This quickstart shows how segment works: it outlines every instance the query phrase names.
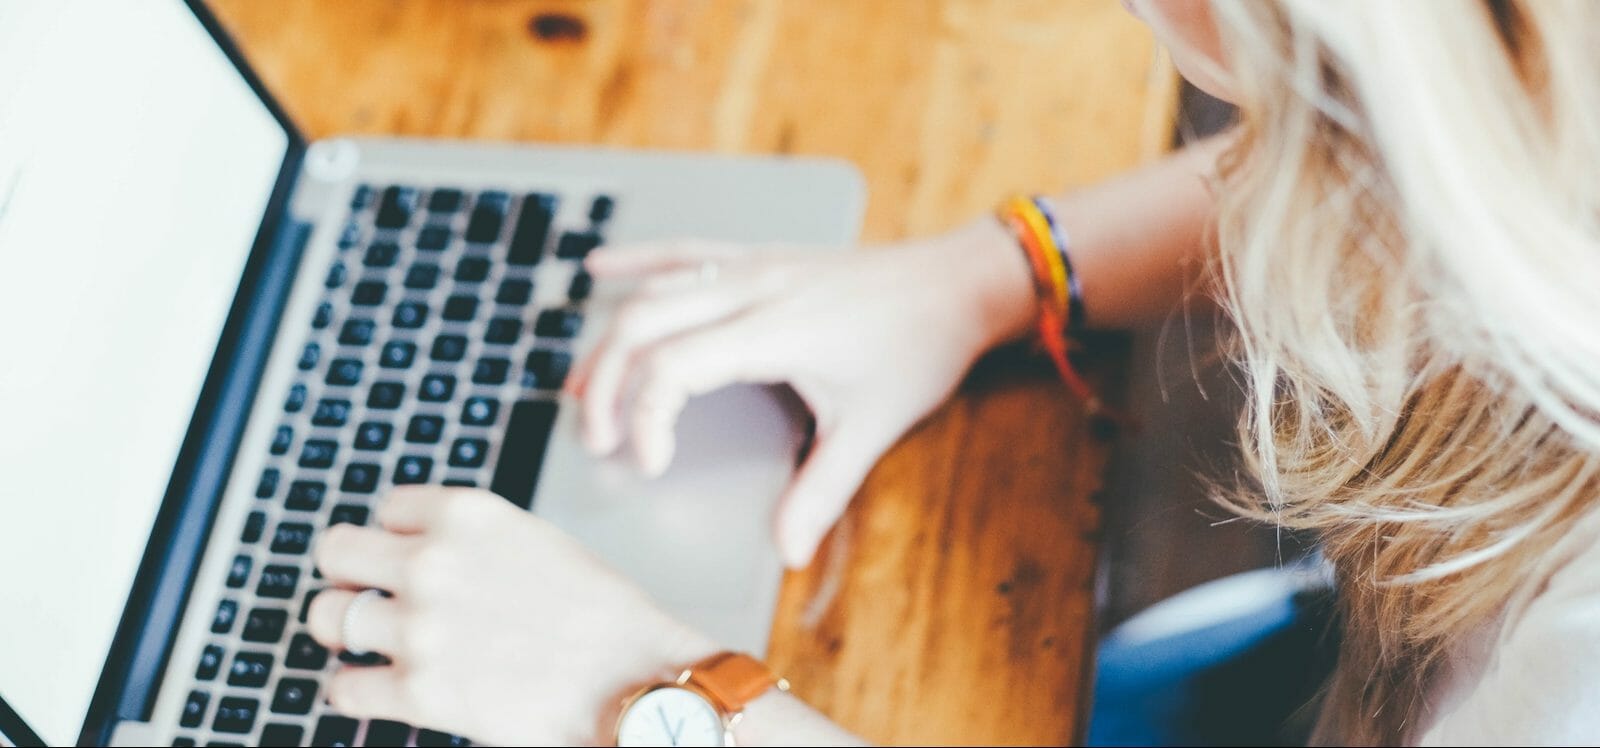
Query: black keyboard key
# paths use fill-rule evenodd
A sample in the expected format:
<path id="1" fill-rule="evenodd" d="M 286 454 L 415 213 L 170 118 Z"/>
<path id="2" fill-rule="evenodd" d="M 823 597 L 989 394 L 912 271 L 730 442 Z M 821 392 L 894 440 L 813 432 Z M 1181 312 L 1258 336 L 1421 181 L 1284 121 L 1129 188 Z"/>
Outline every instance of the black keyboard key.
<path id="1" fill-rule="evenodd" d="M 565 352 L 539 349 L 530 352 L 525 362 L 525 374 L 523 384 L 525 388 L 555 390 L 562 386 L 571 366 L 571 355 Z"/>
<path id="2" fill-rule="evenodd" d="M 395 265 L 399 255 L 400 250 L 397 243 L 386 241 L 372 243 L 366 251 L 363 258 L 363 265 L 372 268 L 387 268 Z"/>
<path id="3" fill-rule="evenodd" d="M 431 473 L 433 462 L 431 458 L 416 456 L 405 456 L 398 460 L 395 467 L 394 484 L 399 485 L 418 484 L 426 483 Z"/>
<path id="4" fill-rule="evenodd" d="M 266 522 L 266 515 L 259 511 L 253 511 L 248 516 L 240 538 L 241 542 L 247 544 L 253 544 L 260 541 L 264 533 Z"/>
<path id="5" fill-rule="evenodd" d="M 595 197 L 591 205 L 588 215 L 592 223 L 599 224 L 606 222 L 612 215 L 614 208 L 614 199 L 607 195 L 600 195 Z"/>
<path id="6" fill-rule="evenodd" d="M 351 404 L 349 400 L 334 398 L 324 398 L 319 401 L 312 415 L 312 424 L 316 426 L 331 427 L 338 427 L 346 424 L 351 410 Z"/>
<path id="7" fill-rule="evenodd" d="M 313 588 L 308 590 L 302 599 L 298 617 L 299 622 L 303 624 L 307 623 L 309 611 L 313 601 L 322 590 L 317 588 Z M 299 640 L 298 635 L 291 643 L 291 652 Z M 314 573 L 320 573 L 320 572 L 314 569 Z"/>
<path id="8" fill-rule="evenodd" d="M 447 299 L 442 311 L 442 317 L 449 321 L 470 321 L 475 317 L 478 305 L 478 298 L 470 295 L 454 295 Z"/>
<path id="9" fill-rule="evenodd" d="M 578 311 L 569 309 L 550 309 L 540 313 L 536 321 L 535 332 L 539 337 L 558 338 L 572 338 L 579 332 L 582 322 L 582 316 Z"/>
<path id="10" fill-rule="evenodd" d="M 450 362 L 457 362 L 464 358 L 468 342 L 464 336 L 453 334 L 438 335 L 434 342 L 430 354 L 433 361 Z"/>
<path id="11" fill-rule="evenodd" d="M 222 600 L 214 616 L 211 628 L 211 633 L 226 634 L 230 632 L 237 617 L 238 609 L 238 603 L 233 600 Z"/>
<path id="12" fill-rule="evenodd" d="M 416 743 L 419 748 L 466 748 L 471 746 L 471 742 L 464 738 L 433 730 L 422 729 L 418 732 Z"/>
<path id="13" fill-rule="evenodd" d="M 281 522 L 277 528 L 274 534 L 270 549 L 274 553 L 290 555 L 298 555 L 306 553 L 309 549 L 313 532 L 313 528 L 310 524 L 298 522 Z"/>
<path id="14" fill-rule="evenodd" d="M 430 290 L 437 286 L 440 273 L 440 268 L 437 264 L 426 263 L 414 265 L 408 269 L 404 282 L 405 288 L 417 290 Z"/>
<path id="15" fill-rule="evenodd" d="M 408 187 L 392 186 L 384 189 L 374 221 L 377 228 L 390 229 L 398 229 L 408 224 L 415 209 L 418 199 L 417 189 Z"/>
<path id="16" fill-rule="evenodd" d="M 366 406 L 371 409 L 384 410 L 391 410 L 399 407 L 403 400 L 405 392 L 405 385 L 398 382 L 387 381 L 375 383 L 370 390 Z"/>
<path id="17" fill-rule="evenodd" d="M 336 657 L 342 663 L 360 666 L 373 666 L 390 664 L 390 660 L 383 655 L 375 652 L 354 653 L 349 650 L 343 650 Z"/>
<path id="18" fill-rule="evenodd" d="M 300 480 L 291 484 L 289 491 L 285 500 L 285 507 L 290 510 L 297 511 L 314 512 L 320 509 L 326 493 L 326 486 L 322 481 Z"/>
<path id="19" fill-rule="evenodd" d="M 574 274 L 568 289 L 568 298 L 571 302 L 576 303 L 584 301 L 593 293 L 593 276 L 587 272 L 580 270 Z"/>
<path id="20" fill-rule="evenodd" d="M 526 510 L 531 507 L 545 451 L 548 445 L 557 410 L 555 402 L 527 400 L 518 402 L 512 407 L 509 421 L 501 443 L 501 450 L 490 490 Z"/>
<path id="21" fill-rule="evenodd" d="M 387 285 L 384 281 L 370 280 L 365 280 L 356 284 L 352 292 L 351 298 L 352 304 L 359 306 L 375 306 L 380 305 L 384 302 L 387 292 Z"/>
<path id="22" fill-rule="evenodd" d="M 270 498 L 275 494 L 280 480 L 281 472 L 276 468 L 267 468 L 263 472 L 256 489 L 255 494 L 257 498 Z"/>
<path id="23" fill-rule="evenodd" d="M 368 723 L 366 735 L 363 742 L 363 746 L 402 747 L 407 745 L 411 730 L 409 725 L 395 721 L 374 719 Z"/>
<path id="24" fill-rule="evenodd" d="M 255 723 L 259 704 L 255 699 L 237 697 L 224 697 L 220 701 L 213 723 L 213 730 L 219 732 L 241 734 L 252 732 Z"/>
<path id="25" fill-rule="evenodd" d="M 418 398 L 425 402 L 445 402 L 450 400 L 453 396 L 456 382 L 456 378 L 452 375 L 438 374 L 425 375 L 421 383 Z"/>
<path id="26" fill-rule="evenodd" d="M 333 386 L 352 386 L 359 383 L 364 367 L 363 362 L 357 359 L 341 358 L 335 360 L 331 363 L 325 379 L 326 384 Z"/>
<path id="27" fill-rule="evenodd" d="M 322 302 L 317 308 L 314 313 L 312 324 L 313 329 L 320 330 L 327 328 L 331 323 L 333 318 L 334 312 L 332 304 L 328 302 Z"/>
<path id="28" fill-rule="evenodd" d="M 308 670 L 319 670 L 325 666 L 329 654 L 328 650 L 320 645 L 308 633 L 296 633 L 292 638 L 285 657 L 285 666 L 289 668 Z M 300 621 L 305 622 L 303 616 Z"/>
<path id="29" fill-rule="evenodd" d="M 199 690 L 192 690 L 188 697 L 181 714 L 179 723 L 181 727 L 190 728 L 198 727 L 202 724 L 209 702 L 209 694 Z"/>
<path id="30" fill-rule="evenodd" d="M 498 241 L 503 228 L 507 205 L 506 201 L 483 199 L 487 196 L 481 196 L 471 212 L 465 234 L 466 242 L 485 244 Z"/>
<path id="31" fill-rule="evenodd" d="M 335 441 L 322 439 L 309 439 L 304 443 L 298 464 L 305 468 L 327 468 L 332 466 L 336 455 L 338 446 Z"/>
<path id="32" fill-rule="evenodd" d="M 195 675 L 196 680 L 207 681 L 213 680 L 219 674 L 224 657 L 225 651 L 221 645 L 211 644 L 205 647 L 199 659 Z"/>
<path id="33" fill-rule="evenodd" d="M 495 399 L 486 397 L 473 397 L 467 399 L 463 407 L 461 420 L 464 425 L 477 426 L 488 426 L 493 424 L 497 415 L 499 402 Z"/>
<path id="34" fill-rule="evenodd" d="M 376 489 L 382 472 L 378 465 L 367 463 L 351 463 L 346 467 L 341 484 L 341 490 L 348 493 L 373 493 Z"/>
<path id="35" fill-rule="evenodd" d="M 522 306 L 531 302 L 533 285 L 531 281 L 524 279 L 507 279 L 502 282 L 496 294 L 496 302 L 500 304 Z"/>
<path id="36" fill-rule="evenodd" d="M 450 466 L 475 468 L 483 465 L 487 456 L 488 444 L 486 440 L 477 438 L 461 438 L 456 440 L 452 446 L 448 460 Z"/>
<path id="37" fill-rule="evenodd" d="M 361 243 L 362 239 L 362 229 L 359 223 L 353 220 L 346 223 L 341 232 L 337 245 L 340 250 L 347 250 Z"/>
<path id="38" fill-rule="evenodd" d="M 562 235 L 557 245 L 557 256 L 564 259 L 581 259 L 585 257 L 601 243 L 601 238 L 597 233 L 590 231 L 582 232 L 567 232 Z"/>
<path id="39" fill-rule="evenodd" d="M 516 226 L 508 251 L 507 262 L 512 265 L 533 265 L 539 262 L 549 235 L 556 207 L 555 196 L 537 193 L 525 195 L 520 208 Z"/>
<path id="40" fill-rule="evenodd" d="M 417 415 L 411 419 L 407 429 L 406 440 L 413 443 L 433 444 L 438 442 L 442 436 L 445 423 L 443 417 L 430 415 Z"/>
<path id="41" fill-rule="evenodd" d="M 491 261 L 486 257 L 471 256 L 460 259 L 453 278 L 458 282 L 466 282 L 470 283 L 481 282 L 487 278 L 491 267 Z"/>
<path id="42" fill-rule="evenodd" d="M 353 192 L 351 203 L 351 211 L 357 211 L 363 210 L 372 204 L 373 196 L 373 190 L 369 185 L 363 184 L 357 187 Z"/>
<path id="43" fill-rule="evenodd" d="M 497 317 L 489 321 L 484 338 L 487 343 L 508 345 L 516 343 L 521 334 L 522 328 L 522 321 L 516 318 L 508 317 Z"/>
<path id="44" fill-rule="evenodd" d="M 442 485 L 449 487 L 457 487 L 476 488 L 478 484 L 475 480 L 460 478 L 453 478 L 442 481 Z"/>
<path id="45" fill-rule="evenodd" d="M 380 451 L 386 449 L 391 438 L 392 426 L 386 423 L 368 421 L 360 425 L 357 430 L 354 446 L 356 450 L 373 451 Z"/>
<path id="46" fill-rule="evenodd" d="M 266 643 L 277 643 L 283 636 L 288 619 L 288 611 L 280 609 L 255 608 L 247 616 L 240 636 L 245 642 Z"/>
<path id="47" fill-rule="evenodd" d="M 226 587 L 235 589 L 243 588 L 247 582 L 253 565 L 253 560 L 251 556 L 244 554 L 238 554 L 230 565 L 228 575 L 226 579 Z"/>
<path id="48" fill-rule="evenodd" d="M 486 358 L 478 361 L 475 366 L 472 381 L 477 384 L 492 385 L 502 384 L 507 380 L 510 367 L 510 360 L 503 358 Z"/>
<path id="49" fill-rule="evenodd" d="M 452 213 L 460 209 L 463 201 L 463 195 L 459 189 L 449 188 L 439 188 L 434 190 L 430 196 L 428 206 L 429 211 L 435 213 Z"/>
<path id="50" fill-rule="evenodd" d="M 300 746 L 304 735 L 304 730 L 300 726 L 280 724 L 269 724 L 263 727 L 259 744 L 265 748 L 288 748 Z"/>
<path id="51" fill-rule="evenodd" d="M 402 329 L 413 329 L 422 327 L 426 322 L 429 310 L 427 304 L 419 301 L 407 301 L 397 305 L 393 313 L 392 322 L 394 327 Z"/>
<path id="52" fill-rule="evenodd" d="M 330 268 L 325 280 L 325 287 L 329 289 L 335 289 L 341 287 L 346 281 L 348 277 L 348 271 L 345 265 L 341 262 L 336 262 Z"/>
<path id="53" fill-rule="evenodd" d="M 273 713 L 304 715 L 309 713 L 316 699 L 318 685 L 314 680 L 295 678 L 282 678 L 278 684 L 270 708 Z"/>
<path id="54" fill-rule="evenodd" d="M 324 715 L 320 719 L 313 733 L 310 745 L 328 748 L 347 748 L 354 746 L 358 723 L 355 719 L 334 715 Z"/>
<path id="55" fill-rule="evenodd" d="M 293 442 L 293 430 L 291 426 L 283 425 L 277 428 L 270 446 L 270 453 L 275 456 L 281 456 L 287 454 L 291 447 Z"/>
<path id="56" fill-rule="evenodd" d="M 384 345 L 380 355 L 380 366 L 387 368 L 397 368 L 401 369 L 410 367 L 415 359 L 416 347 L 414 343 L 403 341 L 392 341 Z"/>
<path id="57" fill-rule="evenodd" d="M 283 565 L 269 565 L 263 568 L 260 580 L 257 587 L 257 595 L 264 598 L 283 599 L 291 599 L 294 595 L 298 582 L 300 571 L 298 567 Z"/>
<path id="58" fill-rule="evenodd" d="M 265 686 L 270 676 L 274 658 L 271 654 L 262 652 L 237 652 L 234 657 L 227 679 L 228 685 L 259 688 Z"/>
<path id="59" fill-rule="evenodd" d="M 427 225 L 419 232 L 416 240 L 418 249 L 424 251 L 442 251 L 448 246 L 452 232 L 448 226 L 440 225 Z"/>
<path id="60" fill-rule="evenodd" d="M 369 517 L 369 511 L 367 507 L 355 504 L 338 504 L 331 510 L 328 526 L 344 523 L 359 526 L 363 526 L 367 524 Z"/>
<path id="61" fill-rule="evenodd" d="M 337 341 L 342 345 L 351 346 L 365 346 L 371 342 L 375 325 L 372 320 L 364 319 L 350 319 L 343 324 Z"/>
<path id="62" fill-rule="evenodd" d="M 284 407 L 285 412 L 290 413 L 297 413 L 303 408 L 308 396 L 308 392 L 307 387 L 303 384 L 296 384 L 291 387 L 286 399 Z"/>
<path id="63" fill-rule="evenodd" d="M 297 363 L 298 369 L 308 371 L 315 368 L 320 358 L 320 347 L 316 342 L 311 342 L 306 345 Z"/>

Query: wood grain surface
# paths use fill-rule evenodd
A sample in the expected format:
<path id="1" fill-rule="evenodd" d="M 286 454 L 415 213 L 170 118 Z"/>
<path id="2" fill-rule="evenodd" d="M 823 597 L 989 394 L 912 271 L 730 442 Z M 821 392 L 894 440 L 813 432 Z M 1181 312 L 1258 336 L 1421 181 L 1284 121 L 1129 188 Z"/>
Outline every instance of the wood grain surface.
<path id="1" fill-rule="evenodd" d="M 1175 81 L 1144 28 L 1110 0 L 210 0 L 214 9 L 293 118 L 314 138 L 340 134 L 386 134 L 845 157 L 863 169 L 871 194 L 863 240 L 881 242 L 945 229 L 980 214 L 1011 191 L 1052 191 L 1104 177 L 1163 151 L 1170 133 Z M 983 361 L 953 401 L 906 437 L 877 467 L 810 571 L 788 575 L 768 656 L 803 698 L 870 741 L 899 744 L 1062 744 L 1080 736 L 1093 634 L 1093 587 L 1100 516 L 1095 502 L 1110 449 L 1036 359 L 1019 349 Z M 1096 350 L 1090 376 L 1115 394 L 1126 359 L 1115 341 Z"/>

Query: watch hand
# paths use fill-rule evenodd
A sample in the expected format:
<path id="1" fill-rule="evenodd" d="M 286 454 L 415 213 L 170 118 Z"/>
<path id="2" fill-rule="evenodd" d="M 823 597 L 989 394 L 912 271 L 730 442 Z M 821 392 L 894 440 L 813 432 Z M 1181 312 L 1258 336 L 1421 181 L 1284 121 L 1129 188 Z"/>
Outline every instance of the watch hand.
<path id="1" fill-rule="evenodd" d="M 672 728 L 661 704 L 657 703 L 657 711 L 662 723 L 663 728 L 666 732 L 672 745 L 676 746 L 678 743 L 678 734 Z"/>

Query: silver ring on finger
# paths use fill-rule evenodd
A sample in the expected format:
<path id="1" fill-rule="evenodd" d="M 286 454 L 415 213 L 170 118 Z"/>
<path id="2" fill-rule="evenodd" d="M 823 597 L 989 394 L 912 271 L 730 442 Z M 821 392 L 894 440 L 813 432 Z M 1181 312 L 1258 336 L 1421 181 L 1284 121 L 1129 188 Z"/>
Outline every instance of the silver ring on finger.
<path id="1" fill-rule="evenodd" d="M 361 591 L 353 598 L 344 613 L 341 624 L 341 639 L 344 650 L 353 656 L 362 656 L 371 653 L 356 645 L 353 634 L 357 627 L 358 613 L 368 604 L 375 599 L 381 599 L 386 596 L 381 590 L 369 588 Z"/>

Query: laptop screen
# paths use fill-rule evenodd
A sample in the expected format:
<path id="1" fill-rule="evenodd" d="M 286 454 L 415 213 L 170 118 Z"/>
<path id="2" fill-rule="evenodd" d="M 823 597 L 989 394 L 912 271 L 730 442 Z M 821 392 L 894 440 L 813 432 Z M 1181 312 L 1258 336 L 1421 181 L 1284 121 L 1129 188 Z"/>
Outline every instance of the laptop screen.
<path id="1" fill-rule="evenodd" d="M 254 239 L 291 141 L 186 5 L 175 0 L 116 2 L 97 0 L 5 0 L 0 3 L 0 467 L 0 695 L 50 745 L 75 743 Z"/>

